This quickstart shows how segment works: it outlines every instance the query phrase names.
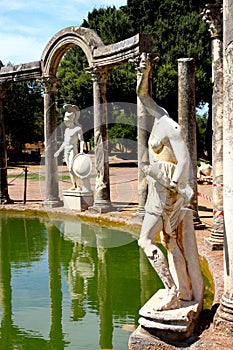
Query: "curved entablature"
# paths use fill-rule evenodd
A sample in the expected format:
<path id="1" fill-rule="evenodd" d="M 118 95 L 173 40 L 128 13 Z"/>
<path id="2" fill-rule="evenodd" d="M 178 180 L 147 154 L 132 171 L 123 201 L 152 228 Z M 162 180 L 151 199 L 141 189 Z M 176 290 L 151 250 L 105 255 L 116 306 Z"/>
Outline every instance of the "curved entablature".
<path id="1" fill-rule="evenodd" d="M 88 60 L 89 66 L 93 66 L 93 51 L 97 48 L 104 45 L 102 41 L 98 35 L 93 31 L 87 28 L 77 26 L 73 26 L 64 29 L 60 31 L 55 35 L 54 35 L 45 48 L 41 57 L 42 75 L 55 75 L 60 61 L 62 57 L 68 49 L 76 45 L 81 47 L 85 54 Z"/>
<path id="2" fill-rule="evenodd" d="M 100 66 L 113 66 L 128 62 L 128 60 L 135 57 L 140 55 L 143 52 L 151 53 L 152 47 L 152 40 L 150 34 L 136 34 L 134 36 L 116 43 L 104 46 L 99 47 L 94 49 L 94 53 L 93 53 L 95 65 Z"/>
<path id="3" fill-rule="evenodd" d="M 43 52 L 40 61 L 8 67 L 0 67 L 0 82 L 7 82 L 22 81 L 28 79 L 38 79 L 42 76 L 56 76 L 57 69 L 62 57 L 66 52 L 69 49 L 74 46 L 79 46 L 84 52 L 87 58 L 88 62 L 90 68 L 95 67 L 110 67 L 128 62 L 129 59 L 138 56 L 143 52 L 147 52 L 150 53 L 152 49 L 152 42 L 151 35 L 145 34 L 138 34 L 132 37 L 110 45 L 104 45 L 100 37 L 92 30 L 87 28 L 76 26 L 72 26 L 61 30 L 51 38 Z"/>

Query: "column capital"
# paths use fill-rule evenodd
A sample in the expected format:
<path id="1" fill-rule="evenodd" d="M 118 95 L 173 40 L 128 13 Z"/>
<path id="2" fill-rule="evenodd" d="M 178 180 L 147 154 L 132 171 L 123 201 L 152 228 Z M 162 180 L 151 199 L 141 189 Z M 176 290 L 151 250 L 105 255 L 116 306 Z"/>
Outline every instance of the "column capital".
<path id="1" fill-rule="evenodd" d="M 45 75 L 41 77 L 40 81 L 42 85 L 42 87 L 45 93 L 50 93 L 55 92 L 56 86 L 59 81 L 59 80 L 56 76 L 52 75 Z"/>
<path id="2" fill-rule="evenodd" d="M 205 8 L 204 9 L 201 14 L 202 16 L 202 20 L 209 25 L 209 31 L 212 39 L 213 38 L 222 38 L 223 32 L 223 8 L 222 4 L 206 4 Z"/>
<path id="3" fill-rule="evenodd" d="M 107 77 L 110 72 L 113 69 L 105 66 L 102 67 L 93 65 L 93 66 L 87 68 L 86 71 L 87 73 L 91 74 L 91 75 L 93 82 L 95 82 L 99 83 L 105 80 L 107 80 Z"/>
<path id="4" fill-rule="evenodd" d="M 144 52 L 139 55 L 135 56 L 134 57 L 129 59 L 129 63 L 133 63 L 135 65 L 135 69 L 136 69 L 138 75 L 141 75 L 142 73 L 141 69 L 140 64 L 142 57 L 142 55 L 145 55 L 146 57 L 150 62 L 151 66 L 150 76 L 151 78 L 153 68 L 154 68 L 155 63 L 156 63 L 160 60 L 160 56 L 158 53 L 154 53 L 148 52 L 150 53 Z"/>

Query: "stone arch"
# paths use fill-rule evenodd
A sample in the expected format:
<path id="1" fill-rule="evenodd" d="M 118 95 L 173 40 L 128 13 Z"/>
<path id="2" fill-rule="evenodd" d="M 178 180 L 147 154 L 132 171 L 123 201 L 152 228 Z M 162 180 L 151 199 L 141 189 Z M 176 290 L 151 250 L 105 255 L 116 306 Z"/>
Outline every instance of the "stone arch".
<path id="1" fill-rule="evenodd" d="M 107 130 L 107 121 L 105 125 L 100 125 L 99 120 L 107 120 L 107 110 L 101 106 L 106 102 L 101 93 L 105 90 L 106 82 L 105 65 L 99 69 L 100 63 L 95 64 L 94 53 L 100 47 L 104 48 L 105 46 L 97 34 L 88 28 L 73 26 L 64 29 L 55 34 L 44 49 L 41 58 L 41 78 L 44 90 L 44 119 L 45 129 L 44 131 L 46 148 L 45 155 L 45 165 L 46 191 L 44 205 L 49 207 L 60 205 L 58 185 L 57 162 L 53 155 L 56 151 L 56 112 L 55 95 L 57 80 L 56 74 L 58 66 L 65 52 L 73 46 L 79 46 L 85 54 L 89 65 L 89 72 L 92 76 L 93 82 L 94 127 L 96 136 L 98 134 L 95 150 L 99 150 L 103 144 L 107 144 L 107 131 L 105 133 L 104 128 Z M 96 161 L 97 181 L 98 185 L 96 185 L 95 206 L 98 201 L 100 207 L 105 206 L 109 207 L 110 203 L 109 176 L 108 152 L 104 151 L 104 161 L 100 163 Z M 101 130 L 99 134 L 97 129 Z"/>
<path id="2" fill-rule="evenodd" d="M 51 39 L 45 48 L 42 54 L 41 59 L 41 63 L 42 75 L 51 75 L 55 76 L 60 61 L 65 52 L 70 48 L 76 45 L 80 47 L 84 52 L 87 58 L 90 67 L 93 63 L 93 51 L 97 48 L 104 45 L 102 41 L 98 35 L 93 31 L 87 28 L 75 26 L 71 26 L 61 30 L 55 35 Z"/>
<path id="3" fill-rule="evenodd" d="M 109 180 L 108 139 L 107 131 L 108 117 L 106 93 L 106 87 L 107 77 L 112 68 L 115 66 L 126 63 L 130 60 L 138 64 L 138 59 L 142 52 L 151 53 L 152 45 L 152 39 L 150 34 L 137 34 L 132 37 L 122 41 L 108 45 L 104 45 L 100 37 L 93 31 L 87 28 L 76 26 L 72 26 L 63 29 L 53 36 L 46 46 L 42 54 L 40 61 L 31 62 L 9 67 L 0 67 L 0 88 L 10 83 L 32 79 L 39 79 L 42 84 L 44 92 L 44 132 L 45 154 L 45 195 L 44 206 L 52 207 L 61 205 L 59 197 L 58 176 L 57 161 L 54 157 L 57 147 L 55 132 L 56 128 L 56 106 L 55 95 L 57 80 L 56 74 L 59 63 L 67 50 L 72 47 L 77 45 L 83 50 L 87 58 L 89 66 L 87 72 L 92 75 L 93 85 L 93 101 L 95 140 L 95 157 L 97 178 L 96 183 L 94 208 L 101 212 L 109 209 L 111 205 Z M 138 144 L 142 144 L 147 147 L 148 132 L 144 130 L 147 122 L 144 118 L 143 106 L 138 106 Z M 143 212 L 147 189 L 145 185 L 144 177 L 139 174 L 139 212 L 141 207 Z M 3 109 L 1 107 L 3 93 L 0 92 L 0 122 Z M 138 154 L 139 162 L 145 162 L 144 156 L 140 151 Z M 3 191 L 0 187 L 0 196 Z M 0 153 L 0 158 L 4 157 Z"/>

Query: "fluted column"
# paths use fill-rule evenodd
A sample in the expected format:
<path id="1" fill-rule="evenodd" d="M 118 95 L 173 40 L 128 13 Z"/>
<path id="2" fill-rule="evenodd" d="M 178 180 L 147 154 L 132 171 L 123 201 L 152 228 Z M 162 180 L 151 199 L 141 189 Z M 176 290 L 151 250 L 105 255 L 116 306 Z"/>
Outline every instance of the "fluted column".
<path id="1" fill-rule="evenodd" d="M 218 4 L 207 4 L 202 14 L 203 15 L 203 19 L 209 26 L 209 30 L 211 37 L 212 70 L 212 81 L 213 85 L 212 102 L 212 155 L 213 177 L 213 225 L 211 231 L 211 236 L 205 241 L 209 247 L 213 250 L 223 249 L 224 241 L 224 223 L 223 200 L 223 51 L 222 28 L 222 5 Z"/>
<path id="2" fill-rule="evenodd" d="M 100 212 L 105 212 L 109 210 L 111 206 L 110 195 L 109 170 L 108 147 L 108 114 L 106 94 L 106 87 L 107 77 L 109 72 L 106 67 L 92 67 L 87 71 L 91 74 L 93 81 L 93 88 L 94 110 L 94 134 L 95 156 L 95 164 L 97 176 L 96 179 L 95 196 L 93 209 Z"/>
<path id="3" fill-rule="evenodd" d="M 61 205 L 61 202 L 59 198 L 58 181 L 58 175 L 57 158 L 53 157 L 57 149 L 56 130 L 57 126 L 56 115 L 55 94 L 55 90 L 57 81 L 56 77 L 52 76 L 45 76 L 41 79 L 44 92 L 44 127 L 45 149 L 45 197 L 43 205 L 46 207 L 56 207 Z"/>
<path id="4" fill-rule="evenodd" d="M 231 336 L 233 335 L 233 93 L 233 77 L 232 73 L 233 67 L 233 0 L 225 0 L 223 3 L 223 21 L 224 25 L 223 36 L 223 92 L 224 96 L 223 117 L 223 177 L 224 189 L 223 193 L 224 211 L 224 225 L 225 229 L 224 242 L 224 292 L 220 302 L 220 306 L 215 317 L 214 324 L 216 332 Z"/>
<path id="5" fill-rule="evenodd" d="M 4 112 L 3 108 L 5 95 L 8 87 L 6 84 L 1 83 L 0 86 L 0 204 L 8 204 L 13 202 L 10 198 L 8 193 L 7 172 L 7 155 L 6 142 L 5 129 Z"/>
<path id="6" fill-rule="evenodd" d="M 191 181 L 194 195 L 192 199 L 190 205 L 193 210 L 194 214 L 194 225 L 195 229 L 201 229 L 205 227 L 201 222 L 198 213 L 197 183 L 197 153 L 196 130 L 196 109 L 195 86 L 195 62 L 193 58 L 182 58 L 178 60 L 178 121 L 181 127 L 182 132 L 182 136 L 188 148 L 191 162 L 192 176 L 193 181 Z"/>

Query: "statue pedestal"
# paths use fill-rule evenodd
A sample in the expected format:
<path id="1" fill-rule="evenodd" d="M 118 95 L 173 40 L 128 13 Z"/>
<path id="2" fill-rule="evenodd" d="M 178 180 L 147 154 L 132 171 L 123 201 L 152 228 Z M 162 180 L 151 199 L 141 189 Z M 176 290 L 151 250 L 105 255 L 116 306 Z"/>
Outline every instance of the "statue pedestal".
<path id="1" fill-rule="evenodd" d="M 167 293 L 166 289 L 161 289 L 155 293 L 139 311 L 139 328 L 134 332 L 130 338 L 130 350 L 139 350 L 143 349 L 147 350 L 158 349 L 158 348 L 167 349 L 163 343 L 181 343 L 190 337 L 198 321 L 202 309 L 203 301 L 204 285 L 200 267 L 197 247 L 193 222 L 193 213 L 191 209 L 183 208 L 180 214 L 181 221 L 179 225 L 182 230 L 182 235 L 177 235 L 179 245 L 182 249 L 183 254 L 186 264 L 188 276 L 184 276 L 184 278 L 189 278 L 192 291 L 193 301 L 184 301 L 180 300 L 179 308 L 160 311 L 153 310 L 163 301 L 166 301 Z M 177 280 L 182 283 L 182 276 L 177 276 Z M 171 264 L 171 268 L 175 277 L 176 271 Z M 144 345 L 141 348 L 136 345 L 140 343 Z M 163 344 L 162 346 L 158 346 L 158 344 Z"/>
<path id="2" fill-rule="evenodd" d="M 181 301 L 181 305 L 180 308 L 160 311 L 153 310 L 153 307 L 159 304 L 164 297 L 166 292 L 165 289 L 160 289 L 156 294 L 152 296 L 144 306 L 140 309 L 139 313 L 141 317 L 139 319 L 139 324 L 149 332 L 149 333 L 162 339 L 176 342 L 176 341 L 180 342 L 188 338 L 191 334 L 198 320 L 200 312 L 202 308 L 202 304 L 199 304 L 196 300 L 190 301 Z"/>
<path id="3" fill-rule="evenodd" d="M 86 210 L 91 206 L 93 205 L 93 193 L 92 191 L 88 192 L 83 192 L 72 190 L 64 190 L 63 193 L 63 197 L 64 207 L 67 208 L 76 210 L 81 211 Z"/>

